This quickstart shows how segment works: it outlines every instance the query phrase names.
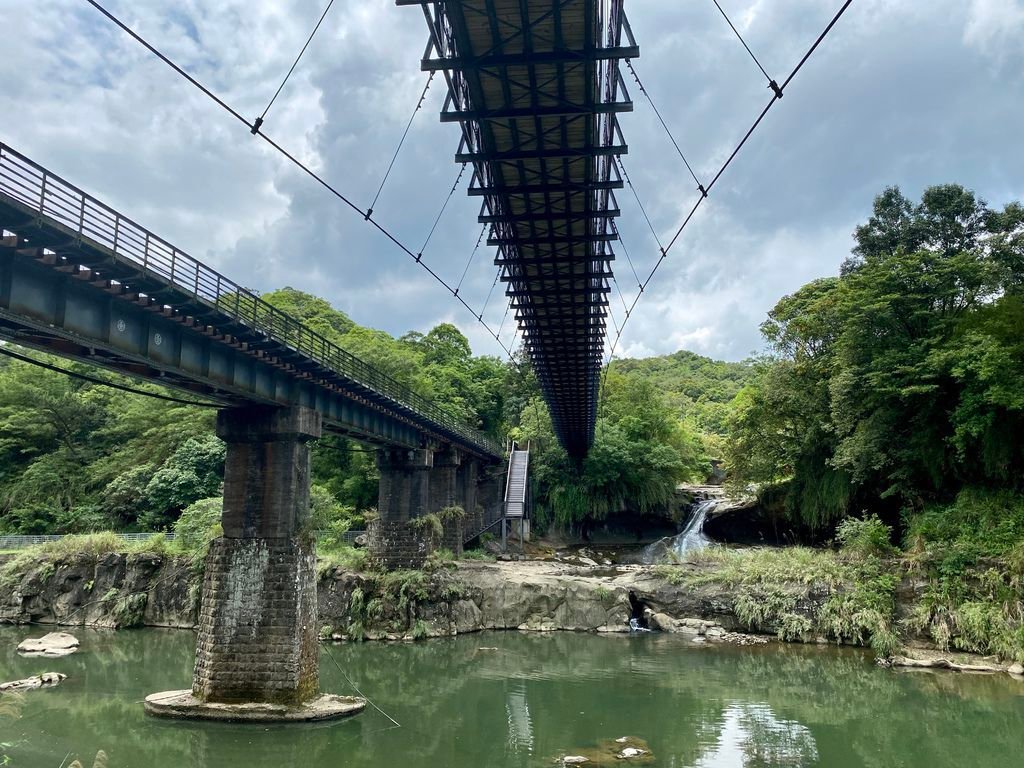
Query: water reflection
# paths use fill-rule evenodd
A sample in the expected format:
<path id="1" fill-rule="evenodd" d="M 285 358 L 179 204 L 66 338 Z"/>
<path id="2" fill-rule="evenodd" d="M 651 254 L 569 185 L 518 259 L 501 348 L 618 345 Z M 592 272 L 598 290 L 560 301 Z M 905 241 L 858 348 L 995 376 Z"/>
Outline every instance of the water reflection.
<path id="1" fill-rule="evenodd" d="M 508 693 L 506 703 L 506 711 L 508 719 L 508 746 L 510 752 L 517 752 L 521 749 L 531 752 L 533 747 L 533 731 L 525 684 L 519 683 Z"/>
<path id="2" fill-rule="evenodd" d="M 630 735 L 647 741 L 656 758 L 652 765 L 673 768 L 861 767 L 998 768 L 1014 764 L 1024 723 L 1024 685 L 1005 676 L 903 675 L 877 668 L 866 654 L 831 648 L 776 646 L 744 648 L 695 646 L 676 636 L 611 637 L 564 633 L 545 635 L 494 633 L 426 643 L 339 645 L 321 659 L 322 688 L 339 693 L 351 692 L 346 676 L 402 726 L 397 729 L 375 709 L 339 724 L 256 728 L 240 725 L 167 722 L 145 718 L 139 703 L 146 693 L 186 686 L 191 674 L 193 634 L 144 630 L 136 632 L 77 632 L 83 649 L 71 657 L 44 661 L 45 669 L 69 675 L 60 687 L 0 699 L 0 743 L 10 743 L 11 765 L 53 768 L 69 753 L 88 765 L 99 749 L 107 751 L 110 768 L 182 766 L 317 768 L 451 767 L 530 768 L 551 765 L 555 756 L 593 747 L 606 740 Z M 13 650 L 26 631 L 0 627 L 0 680 L 18 679 L 44 670 L 39 660 L 20 658 Z"/>
<path id="3" fill-rule="evenodd" d="M 818 760 L 818 753 L 814 738 L 809 729 L 794 721 L 781 720 L 764 704 L 735 703 L 728 706 L 724 712 L 720 732 L 714 745 L 694 763 L 694 768 L 758 768 L 771 766 L 777 768 L 806 766 L 816 764 Z"/>

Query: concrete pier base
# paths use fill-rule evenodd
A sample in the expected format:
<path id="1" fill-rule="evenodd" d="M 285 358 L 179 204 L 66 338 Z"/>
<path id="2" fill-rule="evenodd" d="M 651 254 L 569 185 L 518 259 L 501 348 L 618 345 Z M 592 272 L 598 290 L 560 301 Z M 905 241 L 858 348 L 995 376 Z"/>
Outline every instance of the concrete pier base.
<path id="1" fill-rule="evenodd" d="M 361 698 L 324 694 L 301 704 L 287 705 L 256 702 L 240 703 L 230 703 L 208 702 L 196 697 L 189 689 L 151 694 L 144 700 L 144 708 L 147 714 L 159 717 L 183 719 L 262 723 L 281 722 L 312 722 L 346 717 L 362 712 L 367 702 Z"/>

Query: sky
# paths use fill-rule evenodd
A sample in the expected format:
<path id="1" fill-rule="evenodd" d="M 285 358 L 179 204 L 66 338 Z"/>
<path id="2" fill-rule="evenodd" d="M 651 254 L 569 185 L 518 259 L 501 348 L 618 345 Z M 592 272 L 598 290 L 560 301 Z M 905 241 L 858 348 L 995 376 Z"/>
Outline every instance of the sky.
<path id="1" fill-rule="evenodd" d="M 891 184 L 916 198 L 927 185 L 958 181 L 995 206 L 1024 198 L 1024 0 L 856 0 L 729 168 L 652 281 L 622 335 L 618 356 L 646 356 L 686 349 L 720 359 L 741 360 L 763 349 L 758 327 L 777 300 L 814 278 L 836 273 L 876 195 Z M 287 285 L 322 296 L 360 323 L 398 334 L 450 321 L 463 329 L 478 354 L 503 353 L 472 315 L 392 243 L 99 14 L 84 0 L 0 0 L 4 44 L 0 57 L 0 139 L 245 286 L 265 292 Z M 422 12 L 387 0 L 337 0 L 269 115 L 262 129 L 364 209 L 370 203 L 427 79 L 419 66 L 427 38 Z M 768 100 L 767 84 L 710 0 L 624 0 L 641 53 L 635 68 L 701 180 L 711 177 Z M 261 114 L 325 7 L 325 0 L 109 0 L 107 7 L 249 119 Z M 373 214 L 413 251 L 419 251 L 458 173 L 458 127 L 437 120 L 445 91 L 439 77 L 430 89 Z M 622 159 L 654 228 L 663 240 L 674 232 L 695 200 L 694 184 L 649 105 L 634 84 L 635 111 L 620 118 L 629 153 Z M 719 0 L 767 71 L 781 82 L 841 4 L 838 0 Z M 466 173 L 422 257 L 442 277 L 457 284 L 479 238 L 478 201 L 465 195 Z M 623 242 L 638 273 L 648 272 L 659 254 L 657 244 L 628 188 L 618 192 Z M 481 247 L 471 262 L 459 295 L 479 311 L 494 281 L 493 248 Z M 617 245 L 617 288 L 630 303 L 637 287 L 630 268 Z M 484 319 L 498 329 L 508 304 L 498 288 L 485 308 Z M 512 317 L 502 325 L 502 342 L 512 341 Z M 616 293 L 612 307 L 617 323 L 624 314 Z"/>

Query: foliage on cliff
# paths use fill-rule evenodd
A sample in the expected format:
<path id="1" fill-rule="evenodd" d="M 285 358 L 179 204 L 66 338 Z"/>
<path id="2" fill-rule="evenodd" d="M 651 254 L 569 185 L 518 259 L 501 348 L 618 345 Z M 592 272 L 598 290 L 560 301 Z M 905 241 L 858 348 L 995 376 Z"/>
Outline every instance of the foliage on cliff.
<path id="1" fill-rule="evenodd" d="M 730 464 L 736 483 L 783 483 L 785 510 L 813 525 L 824 526 L 871 505 L 898 523 L 898 512 L 917 513 L 930 504 L 946 503 L 966 486 L 1024 491 L 1024 279 L 1024 208 L 1015 203 L 995 211 L 959 185 L 930 187 L 916 206 L 893 187 L 876 198 L 873 216 L 855 231 L 856 247 L 838 277 L 818 279 L 778 302 L 761 329 L 773 353 L 756 366 L 755 378 L 737 396 L 731 421 Z"/>

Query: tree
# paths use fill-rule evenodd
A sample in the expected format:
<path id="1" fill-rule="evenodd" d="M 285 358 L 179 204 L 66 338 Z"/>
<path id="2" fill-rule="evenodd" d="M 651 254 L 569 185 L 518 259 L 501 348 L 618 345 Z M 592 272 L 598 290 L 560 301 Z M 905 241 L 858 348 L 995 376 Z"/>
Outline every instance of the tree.
<path id="1" fill-rule="evenodd" d="M 916 206 L 891 187 L 876 198 L 873 216 L 855 231 L 857 244 L 838 277 L 814 281 L 778 303 L 761 329 L 774 354 L 761 365 L 756 380 L 737 398 L 730 449 L 731 464 L 738 482 L 786 482 L 788 511 L 818 526 L 848 514 L 859 499 L 891 499 L 899 506 L 918 508 L 928 500 L 950 498 L 965 482 L 1020 483 L 1023 462 L 1020 443 L 1011 436 L 1024 430 L 1024 390 L 1019 382 L 1024 363 L 1019 267 L 1023 245 L 1021 207 L 1015 203 L 996 213 L 958 184 L 928 188 Z"/>
<path id="2" fill-rule="evenodd" d="M 550 522 L 567 527 L 579 525 L 585 529 L 612 513 L 626 510 L 641 514 L 652 513 L 667 505 L 678 483 L 707 471 L 698 438 L 683 425 L 674 411 L 651 382 L 610 372 L 606 380 L 603 405 L 596 424 L 594 444 L 581 466 L 572 461 L 555 439 L 546 406 L 537 396 L 523 410 L 520 438 L 531 441 L 536 507 L 542 524 Z"/>

